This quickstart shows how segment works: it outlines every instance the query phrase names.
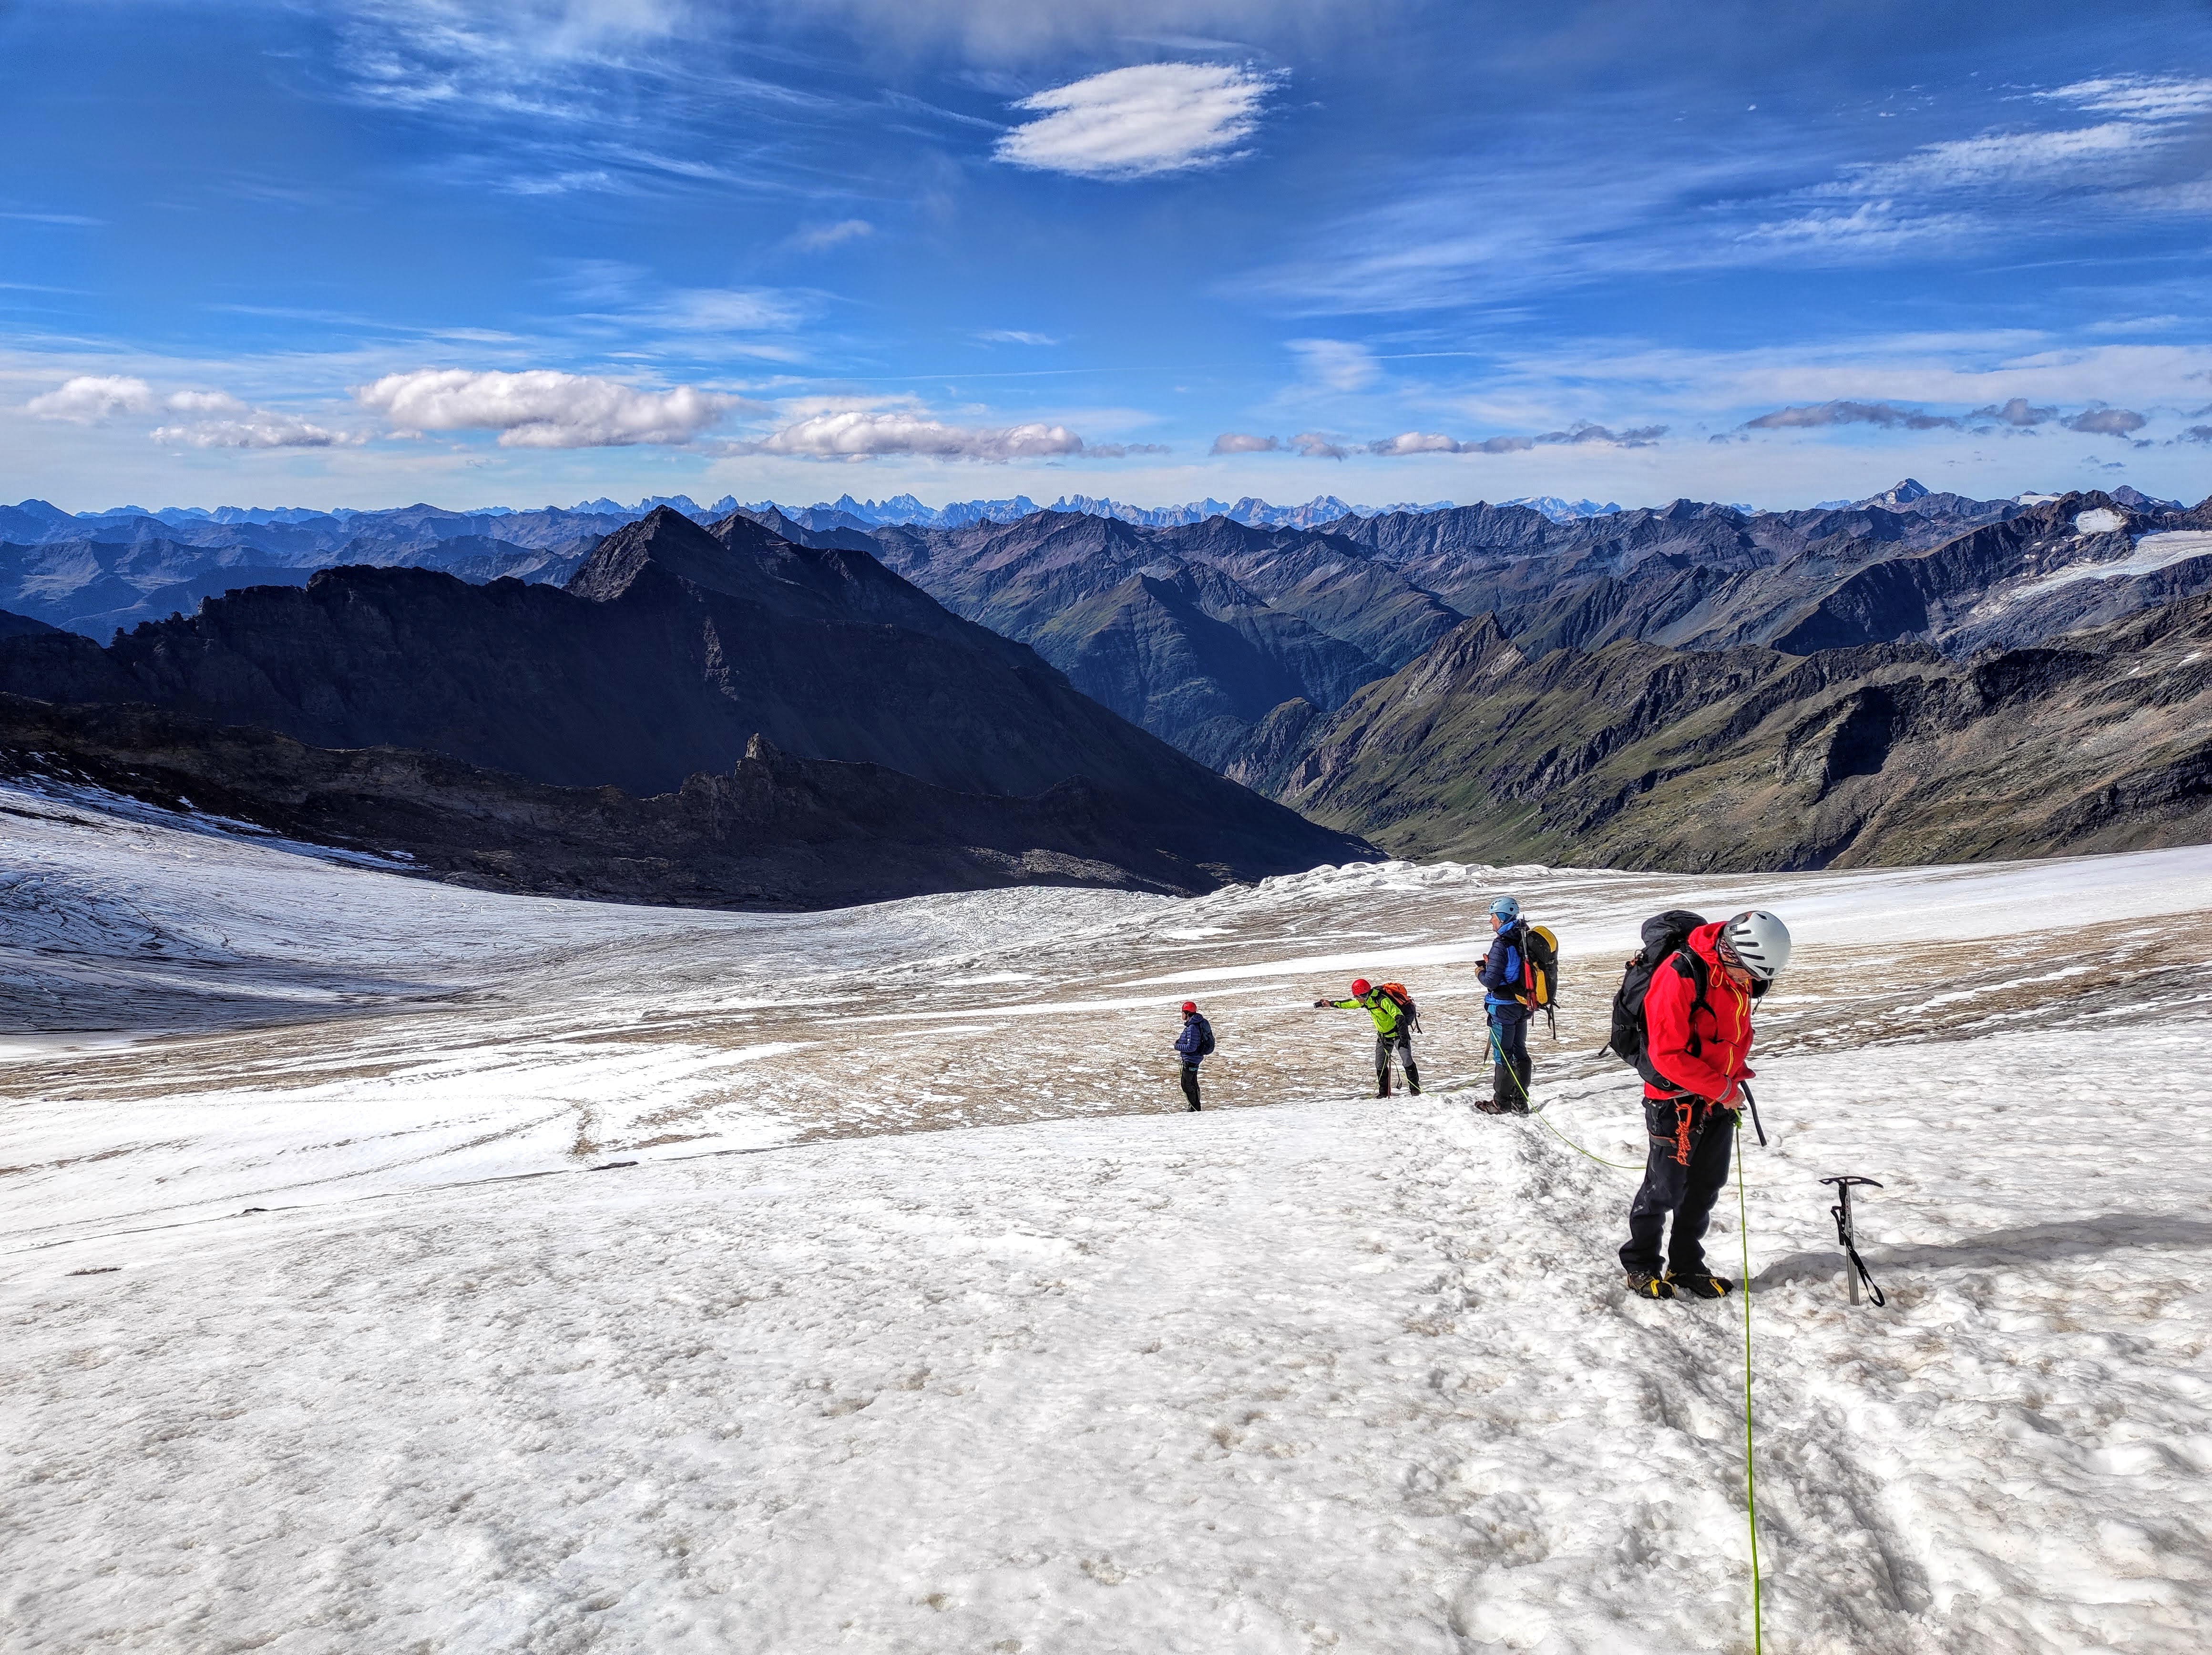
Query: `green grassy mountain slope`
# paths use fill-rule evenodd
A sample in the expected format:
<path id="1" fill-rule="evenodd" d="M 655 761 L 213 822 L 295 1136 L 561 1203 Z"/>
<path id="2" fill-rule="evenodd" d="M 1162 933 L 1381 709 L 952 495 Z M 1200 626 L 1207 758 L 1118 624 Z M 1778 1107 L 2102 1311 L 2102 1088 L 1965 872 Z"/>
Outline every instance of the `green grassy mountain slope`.
<path id="1" fill-rule="evenodd" d="M 2197 596 L 2039 646 L 1952 663 L 1922 645 L 1881 645 L 1794 656 L 1758 648 L 1687 652 L 1633 641 L 1525 657 L 1488 616 L 1469 622 L 1406 670 L 1364 688 L 1333 717 L 1279 707 L 1228 769 L 1319 821 L 1361 834 L 1399 856 L 1651 868 L 1803 868 L 1936 862 L 2154 846 L 2212 838 L 2212 596 Z"/>

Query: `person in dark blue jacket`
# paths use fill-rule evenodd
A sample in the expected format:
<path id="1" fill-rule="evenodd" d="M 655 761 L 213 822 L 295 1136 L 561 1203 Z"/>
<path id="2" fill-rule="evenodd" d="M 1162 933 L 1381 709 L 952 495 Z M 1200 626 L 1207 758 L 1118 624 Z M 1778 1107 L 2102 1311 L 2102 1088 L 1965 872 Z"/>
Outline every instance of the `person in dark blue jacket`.
<path id="1" fill-rule="evenodd" d="M 1194 1002 L 1186 1001 L 1182 1007 L 1183 1023 L 1174 1046 L 1181 1062 L 1181 1086 L 1190 1112 L 1198 1112 L 1201 1106 L 1198 1076 L 1200 1063 L 1214 1050 L 1215 1041 L 1209 1022 L 1200 1012 Z"/>
<path id="2" fill-rule="evenodd" d="M 1533 1010 L 1526 984 L 1525 934 L 1516 899 L 1506 894 L 1494 900 L 1489 912 L 1494 937 L 1479 979 L 1484 986 L 1493 1064 L 1493 1096 L 1491 1103 L 1475 1105 L 1481 1112 L 1528 1113 L 1531 1063 L 1525 1040 Z"/>

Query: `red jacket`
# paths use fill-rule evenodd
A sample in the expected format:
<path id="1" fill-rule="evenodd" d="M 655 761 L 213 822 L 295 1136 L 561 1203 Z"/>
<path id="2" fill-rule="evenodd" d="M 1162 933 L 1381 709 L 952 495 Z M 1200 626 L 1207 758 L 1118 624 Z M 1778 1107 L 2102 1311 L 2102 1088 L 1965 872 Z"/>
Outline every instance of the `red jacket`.
<path id="1" fill-rule="evenodd" d="M 1753 1040 L 1750 996 L 1730 979 L 1717 955 L 1715 940 L 1723 928 L 1717 922 L 1693 931 L 1687 944 L 1707 965 L 1706 1005 L 1696 1008 L 1697 983 L 1674 959 L 1663 963 L 1653 973 L 1644 1004 L 1649 1058 L 1654 1069 L 1680 1088 L 1710 1101 L 1718 1102 L 1735 1082 L 1755 1075 L 1747 1061 Z M 1645 1097 L 1657 1099 L 1673 1094 L 1646 1082 Z"/>

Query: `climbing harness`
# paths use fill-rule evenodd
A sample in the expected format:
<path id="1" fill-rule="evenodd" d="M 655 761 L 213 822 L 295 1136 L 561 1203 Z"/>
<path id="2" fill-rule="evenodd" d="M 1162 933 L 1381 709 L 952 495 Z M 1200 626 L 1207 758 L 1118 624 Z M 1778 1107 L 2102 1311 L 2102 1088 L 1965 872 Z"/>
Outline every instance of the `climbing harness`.
<path id="1" fill-rule="evenodd" d="M 1856 1247 L 1850 1191 L 1853 1186 L 1883 1187 L 1878 1181 L 1856 1176 L 1825 1178 L 1820 1182 L 1836 1186 L 1840 1200 L 1830 1209 L 1837 1225 L 1838 1236 L 1848 1262 L 1847 1280 L 1850 1290 L 1850 1302 L 1855 1306 L 1860 1302 L 1859 1288 L 1863 1281 L 1874 1306 L 1886 1306 L 1886 1297 L 1875 1282 Z"/>

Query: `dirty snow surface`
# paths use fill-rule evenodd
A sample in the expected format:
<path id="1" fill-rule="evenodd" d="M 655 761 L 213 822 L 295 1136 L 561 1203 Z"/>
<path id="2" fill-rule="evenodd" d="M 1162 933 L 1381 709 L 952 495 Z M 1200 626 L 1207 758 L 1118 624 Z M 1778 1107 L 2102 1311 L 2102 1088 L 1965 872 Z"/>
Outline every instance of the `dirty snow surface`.
<path id="1" fill-rule="evenodd" d="M 0 1650 L 185 1652 L 1660 1652 L 1752 1648 L 1743 1304 L 1627 1302 L 1613 1256 L 1642 1138 L 1626 1071 L 1590 1058 L 1636 922 L 1660 906 L 1771 906 L 1797 930 L 1799 963 L 1762 1011 L 1764 1149 L 1748 1146 L 1710 1240 L 1717 1261 L 1751 1260 L 1750 1368 L 1764 1637 L 1789 1652 L 2200 1652 L 2212 1646 L 2212 852 L 2194 850 L 2031 865 L 1723 879 L 1398 865 L 1322 871 L 1190 902 L 1060 890 L 933 899 L 818 916 L 726 916 L 494 898 L 331 861 L 83 795 L 0 791 Z M 1538 1118 L 1480 1117 L 1481 911 L 1504 888 L 1560 933 L 1567 967 L 1558 1045 L 1538 1035 Z M 1374 1100 L 1362 1019 L 1310 1006 L 1356 972 L 1405 980 L 1422 1000 L 1426 1097 Z M 1860 1236 L 1888 1307 L 1848 1305 L 1822 1176 L 1868 1175 Z M 1187 995 L 1220 1033 L 1206 1114 L 1182 1114 L 1165 1051 Z"/>

